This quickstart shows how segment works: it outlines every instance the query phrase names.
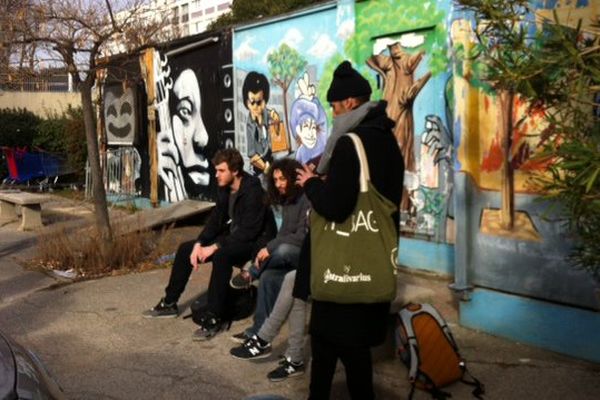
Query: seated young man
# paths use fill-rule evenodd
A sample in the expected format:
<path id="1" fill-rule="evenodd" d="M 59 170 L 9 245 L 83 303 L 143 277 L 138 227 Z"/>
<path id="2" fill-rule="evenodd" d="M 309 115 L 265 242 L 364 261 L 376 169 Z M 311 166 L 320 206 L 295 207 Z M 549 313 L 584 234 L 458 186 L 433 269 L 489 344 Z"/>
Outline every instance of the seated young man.
<path id="1" fill-rule="evenodd" d="M 259 250 L 253 266 L 260 275 L 260 282 L 258 288 L 257 304 L 255 313 L 253 326 L 242 333 L 235 335 L 234 339 L 241 342 L 257 333 L 264 321 L 270 313 L 276 300 L 283 280 L 286 273 L 297 268 L 302 243 L 306 234 L 309 204 L 301 189 L 295 184 L 296 176 L 296 169 L 302 167 L 296 160 L 285 158 L 274 162 L 267 176 L 267 185 L 270 203 L 281 210 L 282 223 L 276 237 L 268 242 L 265 247 Z M 249 278 L 243 277 L 243 272 L 232 279 L 231 285 L 236 288 L 249 284 Z"/>
<path id="2" fill-rule="evenodd" d="M 207 314 L 201 327 L 194 333 L 193 340 L 205 340 L 214 336 L 226 327 L 228 323 L 226 312 L 227 297 L 229 290 L 228 284 L 234 266 L 242 265 L 252 258 L 254 250 L 259 240 L 270 240 L 276 232 L 276 228 L 272 212 L 264 200 L 264 192 L 258 178 L 254 177 L 243 171 L 243 160 L 241 155 L 236 149 L 225 149 L 217 152 L 212 161 L 215 167 L 218 190 L 216 205 L 198 238 L 180 245 L 177 251 L 167 287 L 164 296 L 155 307 L 144 312 L 144 316 L 150 318 L 177 317 L 179 313 L 177 303 L 186 286 L 192 271 L 197 269 L 199 263 L 212 261 L 213 267 L 209 282 Z"/>

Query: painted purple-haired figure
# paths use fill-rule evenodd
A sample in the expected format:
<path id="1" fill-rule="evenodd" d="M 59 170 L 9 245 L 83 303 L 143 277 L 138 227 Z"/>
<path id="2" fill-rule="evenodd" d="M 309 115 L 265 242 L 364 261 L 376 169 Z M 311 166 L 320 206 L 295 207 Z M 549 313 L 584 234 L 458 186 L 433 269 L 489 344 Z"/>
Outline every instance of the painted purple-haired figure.
<path id="1" fill-rule="evenodd" d="M 291 107 L 290 118 L 290 127 L 293 137 L 299 144 L 295 157 L 300 163 L 305 164 L 311 162 L 318 165 L 318 159 L 324 151 L 327 139 L 327 121 L 325 112 L 318 99 L 315 95 L 314 85 L 308 85 L 308 75 L 306 74 L 298 82 L 301 94 L 294 102 Z"/>

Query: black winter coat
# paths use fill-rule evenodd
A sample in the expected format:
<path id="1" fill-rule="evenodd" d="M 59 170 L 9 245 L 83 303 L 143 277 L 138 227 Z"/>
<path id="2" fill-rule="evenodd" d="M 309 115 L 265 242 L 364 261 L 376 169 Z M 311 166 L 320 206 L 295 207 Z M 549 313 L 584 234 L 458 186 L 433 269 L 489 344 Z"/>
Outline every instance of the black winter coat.
<path id="1" fill-rule="evenodd" d="M 375 346 L 385 341 L 390 302 L 371 304 L 342 304 L 318 301 L 313 301 L 310 328 L 310 334 L 321 336 L 332 342 L 350 346 Z M 395 204 L 400 204 L 403 183 L 404 163 L 396 140 L 392 132 L 394 123 L 385 114 L 386 102 L 382 101 L 369 112 L 354 131 L 362 140 L 369 166 L 371 182 L 380 193 Z M 336 144 L 332 155 L 329 172 L 325 180 L 314 178 L 308 180 L 305 185 L 305 192 L 314 210 L 327 219 L 336 222 L 342 222 L 350 216 L 355 207 L 359 191 L 359 160 L 352 141 L 349 137 L 341 137 Z M 301 260 L 294 290 L 294 297 L 306 298 L 309 293 L 310 279 L 310 238 L 308 234 L 301 251 Z M 396 213 L 396 226 L 399 227 L 399 219 Z"/>
<path id="2" fill-rule="evenodd" d="M 266 204 L 265 193 L 258 178 L 243 172 L 242 178 L 233 207 L 233 215 L 229 216 L 229 199 L 231 191 L 230 187 L 218 188 L 216 205 L 197 240 L 200 244 L 205 245 L 216 243 L 222 248 L 234 243 L 254 243 L 258 241 L 262 242 L 261 246 L 263 246 L 276 235 L 277 229 L 271 208 Z"/>

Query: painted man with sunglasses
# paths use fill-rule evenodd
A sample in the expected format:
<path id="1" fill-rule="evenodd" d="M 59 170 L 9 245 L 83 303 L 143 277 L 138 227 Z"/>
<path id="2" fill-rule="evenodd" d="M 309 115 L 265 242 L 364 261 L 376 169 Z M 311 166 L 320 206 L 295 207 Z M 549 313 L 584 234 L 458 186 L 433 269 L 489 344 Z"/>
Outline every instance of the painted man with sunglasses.
<path id="1" fill-rule="evenodd" d="M 266 107 L 267 103 L 269 99 L 270 89 L 268 81 L 265 75 L 252 71 L 246 77 L 243 84 L 243 98 L 245 107 L 250 111 L 246 123 L 247 147 L 247 155 L 257 175 L 264 172 L 272 162 L 271 140 L 270 138 L 269 127 L 271 123 L 276 123 L 280 120 L 278 114 L 273 110 Z"/>

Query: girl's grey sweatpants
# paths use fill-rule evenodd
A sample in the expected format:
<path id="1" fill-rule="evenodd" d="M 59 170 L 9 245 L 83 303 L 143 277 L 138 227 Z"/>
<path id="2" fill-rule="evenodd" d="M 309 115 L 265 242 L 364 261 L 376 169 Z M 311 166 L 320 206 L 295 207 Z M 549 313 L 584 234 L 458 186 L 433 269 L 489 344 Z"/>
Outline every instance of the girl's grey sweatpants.
<path id="1" fill-rule="evenodd" d="M 292 294 L 296 275 L 296 270 L 292 270 L 285 275 L 281 288 L 273 308 L 269 316 L 265 321 L 259 330 L 258 335 L 261 339 L 272 342 L 279 332 L 284 322 L 289 319 L 289 330 L 288 347 L 284 355 L 295 363 L 303 362 L 304 358 L 304 340 L 306 317 L 307 303 L 300 299 L 294 298 Z"/>

